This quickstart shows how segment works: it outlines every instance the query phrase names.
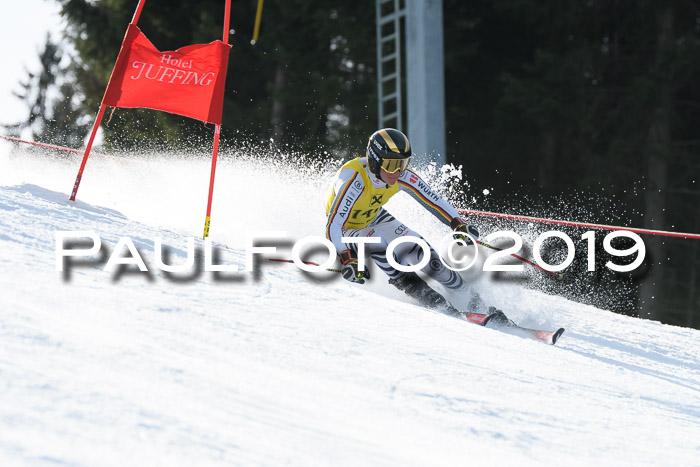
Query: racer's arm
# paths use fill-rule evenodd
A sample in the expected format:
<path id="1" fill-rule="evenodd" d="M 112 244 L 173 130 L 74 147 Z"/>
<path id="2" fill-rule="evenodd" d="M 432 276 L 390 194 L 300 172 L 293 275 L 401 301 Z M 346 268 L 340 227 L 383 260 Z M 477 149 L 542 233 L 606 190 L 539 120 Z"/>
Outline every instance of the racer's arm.
<path id="1" fill-rule="evenodd" d="M 403 191 L 409 194 L 434 215 L 443 223 L 454 228 L 451 224 L 455 218 L 459 219 L 459 214 L 454 207 L 431 189 L 428 184 L 421 179 L 416 173 L 408 169 L 403 172 L 398 181 L 400 191 Z"/>
<path id="2" fill-rule="evenodd" d="M 369 277 L 369 271 L 359 271 L 356 253 L 346 244 L 342 240 L 342 231 L 345 221 L 350 214 L 355 203 L 360 197 L 364 188 L 364 183 L 360 174 L 352 169 L 342 169 L 334 182 L 333 189 L 335 196 L 329 210 L 326 228 L 326 236 L 334 245 L 343 265 L 341 272 L 343 278 L 349 281 L 363 284 Z"/>
<path id="3" fill-rule="evenodd" d="M 344 251 L 351 248 L 341 240 L 343 235 L 342 230 L 345 222 L 350 214 L 355 203 L 360 197 L 364 189 L 364 183 L 361 175 L 357 171 L 347 168 L 339 172 L 333 184 L 333 189 L 335 194 L 335 198 L 332 203 L 328 215 L 326 227 L 326 236 L 334 245 L 339 254 Z"/>

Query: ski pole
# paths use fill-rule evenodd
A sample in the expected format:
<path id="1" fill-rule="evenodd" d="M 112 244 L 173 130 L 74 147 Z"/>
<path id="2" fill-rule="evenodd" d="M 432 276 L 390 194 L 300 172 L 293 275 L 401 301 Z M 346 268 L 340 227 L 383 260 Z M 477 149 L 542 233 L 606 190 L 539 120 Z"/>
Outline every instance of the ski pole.
<path id="1" fill-rule="evenodd" d="M 294 263 L 294 261 L 293 260 L 283 259 L 272 258 L 268 258 L 269 261 L 278 262 Z M 305 264 L 315 266 L 320 266 L 319 264 L 314 262 L 308 261 L 301 261 Z M 326 268 L 326 271 L 335 272 L 335 273 L 339 273 L 342 271 L 339 269 Z"/>
<path id="2" fill-rule="evenodd" d="M 564 279 L 562 274 L 547 270 L 543 268 L 535 263 L 516 254 L 510 254 L 514 257 L 541 270 L 542 271 L 555 277 L 559 280 Z M 504 249 L 487 244 L 477 239 L 476 243 L 485 247 L 498 251 L 504 251 Z"/>

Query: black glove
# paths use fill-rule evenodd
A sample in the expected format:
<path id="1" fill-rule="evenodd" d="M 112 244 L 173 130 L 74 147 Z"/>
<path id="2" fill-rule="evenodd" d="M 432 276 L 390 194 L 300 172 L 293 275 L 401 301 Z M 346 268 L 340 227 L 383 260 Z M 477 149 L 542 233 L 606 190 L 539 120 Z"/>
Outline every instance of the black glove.
<path id="1" fill-rule="evenodd" d="M 359 271 L 357 258 L 355 252 L 351 250 L 345 250 L 340 253 L 340 258 L 343 265 L 341 272 L 343 278 L 351 282 L 356 282 L 360 284 L 364 284 L 365 280 L 370 278 L 369 270 Z"/>
<path id="2" fill-rule="evenodd" d="M 451 226 L 454 231 L 453 238 L 464 241 L 468 245 L 472 245 L 473 241 L 471 237 L 475 239 L 479 239 L 479 232 L 476 226 L 469 224 L 465 224 L 458 216 L 451 221 Z"/>

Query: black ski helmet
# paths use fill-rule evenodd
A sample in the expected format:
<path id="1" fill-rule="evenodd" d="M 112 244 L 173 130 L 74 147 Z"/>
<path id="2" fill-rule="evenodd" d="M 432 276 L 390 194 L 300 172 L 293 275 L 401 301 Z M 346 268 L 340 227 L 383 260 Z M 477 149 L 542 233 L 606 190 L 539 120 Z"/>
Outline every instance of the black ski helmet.
<path id="1" fill-rule="evenodd" d="M 391 128 L 387 128 L 376 131 L 369 139 L 366 154 L 370 171 L 379 179 L 382 165 L 388 172 L 393 173 L 397 170 L 403 171 L 407 166 L 412 153 L 408 138 L 399 130 Z"/>

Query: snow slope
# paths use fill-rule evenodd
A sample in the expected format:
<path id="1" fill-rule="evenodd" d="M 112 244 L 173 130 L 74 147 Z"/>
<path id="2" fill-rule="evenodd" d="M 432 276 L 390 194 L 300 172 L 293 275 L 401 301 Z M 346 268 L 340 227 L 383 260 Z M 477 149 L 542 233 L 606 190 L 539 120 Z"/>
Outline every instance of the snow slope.
<path id="1" fill-rule="evenodd" d="M 313 279 L 292 265 L 260 261 L 256 273 L 214 274 L 197 270 L 169 277 L 153 268 L 153 242 L 157 236 L 172 250 L 171 263 L 185 262 L 187 238 L 201 236 L 209 171 L 208 158 L 159 156 L 141 162 L 91 158 L 75 204 L 66 202 L 80 161 L 21 154 L 0 161 L 0 465 L 511 465 L 700 466 L 700 332 L 618 315 L 509 284 L 491 282 L 486 274 L 471 270 L 466 276 L 483 296 L 521 324 L 550 329 L 562 326 L 568 330 L 555 347 L 459 321 L 414 305 L 376 273 L 370 285 L 352 285 L 329 273 Z M 287 161 L 266 163 L 237 156 L 222 157 L 217 175 L 211 233 L 224 264 L 245 264 L 245 238 L 255 231 L 286 230 L 290 239 L 322 234 L 328 171 L 291 169 Z M 130 237 L 152 270 L 149 275 L 132 268 L 113 274 L 103 271 L 104 264 L 78 265 L 67 274 L 56 271 L 55 235 L 56 231 L 93 230 L 111 252 L 120 237 Z M 442 238 L 446 229 L 403 194 L 388 209 L 430 240 Z M 276 256 L 289 257 L 290 248 L 281 248 Z"/>

